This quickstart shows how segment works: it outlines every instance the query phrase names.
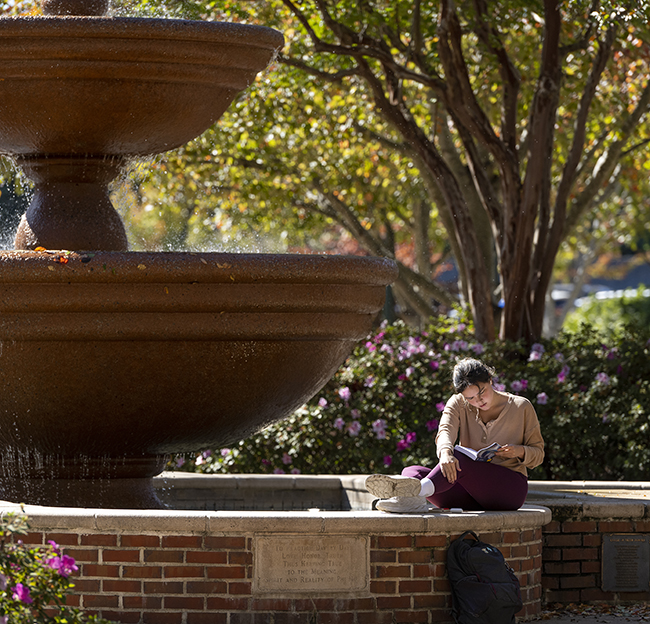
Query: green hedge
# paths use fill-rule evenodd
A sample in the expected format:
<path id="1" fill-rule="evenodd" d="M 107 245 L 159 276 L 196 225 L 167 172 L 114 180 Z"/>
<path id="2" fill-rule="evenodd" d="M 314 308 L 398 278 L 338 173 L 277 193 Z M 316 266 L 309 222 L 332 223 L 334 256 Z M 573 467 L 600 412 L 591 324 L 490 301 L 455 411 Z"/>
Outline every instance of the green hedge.
<path id="1" fill-rule="evenodd" d="M 210 473 L 299 473 L 308 474 L 395 473 L 410 464 L 436 465 L 434 440 L 442 407 L 451 393 L 451 371 L 457 359 L 473 355 L 496 368 L 499 387 L 530 398 L 537 411 L 546 445 L 545 463 L 531 472 L 530 478 L 563 480 L 576 479 L 634 480 L 650 479 L 650 368 L 648 331 L 629 328 L 608 342 L 588 326 L 529 347 L 521 343 L 476 343 L 467 324 L 441 319 L 421 333 L 400 323 L 379 328 L 365 343 L 360 343 L 337 373 L 318 395 L 288 418 L 229 448 L 207 450 L 193 455 L 172 457 L 169 468 Z"/>

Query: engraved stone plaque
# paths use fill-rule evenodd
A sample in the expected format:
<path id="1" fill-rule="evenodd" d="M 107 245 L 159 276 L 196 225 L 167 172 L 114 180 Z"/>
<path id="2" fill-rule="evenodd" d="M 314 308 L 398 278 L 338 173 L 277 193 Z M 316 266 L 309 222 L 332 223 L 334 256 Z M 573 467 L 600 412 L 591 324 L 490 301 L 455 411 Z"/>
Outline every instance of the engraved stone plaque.
<path id="1" fill-rule="evenodd" d="M 275 536 L 258 536 L 254 538 L 253 593 L 307 594 L 312 595 L 337 593 L 335 594 L 365 593 L 369 592 L 369 542 L 367 537 L 357 536 L 291 535 Z"/>
<path id="2" fill-rule="evenodd" d="M 603 591 L 624 592 L 637 592 L 648 591 L 650 583 L 650 535 L 622 534 L 603 535 L 602 570 L 602 587 Z"/>

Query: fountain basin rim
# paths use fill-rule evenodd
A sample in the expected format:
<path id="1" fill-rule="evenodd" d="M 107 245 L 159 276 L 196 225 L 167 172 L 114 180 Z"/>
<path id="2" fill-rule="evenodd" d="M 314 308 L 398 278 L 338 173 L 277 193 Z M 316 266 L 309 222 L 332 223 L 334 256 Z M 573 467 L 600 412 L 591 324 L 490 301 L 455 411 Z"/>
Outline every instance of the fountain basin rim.
<path id="1" fill-rule="evenodd" d="M 0 18 L 0 37 L 18 36 L 22 37 L 55 38 L 81 37 L 85 39 L 100 38 L 155 39 L 197 41 L 235 44 L 241 41 L 249 47 L 270 48 L 280 48 L 284 42 L 284 36 L 278 31 L 266 26 L 231 22 L 152 18 L 122 17 L 64 16 L 57 17 L 45 16 Z"/>
<path id="2" fill-rule="evenodd" d="M 0 251 L 0 283 L 42 282 L 51 283 L 71 282 L 116 283 L 240 283 L 353 284 L 386 285 L 392 283 L 398 276 L 397 264 L 388 258 L 353 256 L 302 254 L 271 254 L 203 252 L 72 252 L 64 250 L 30 251 Z"/>

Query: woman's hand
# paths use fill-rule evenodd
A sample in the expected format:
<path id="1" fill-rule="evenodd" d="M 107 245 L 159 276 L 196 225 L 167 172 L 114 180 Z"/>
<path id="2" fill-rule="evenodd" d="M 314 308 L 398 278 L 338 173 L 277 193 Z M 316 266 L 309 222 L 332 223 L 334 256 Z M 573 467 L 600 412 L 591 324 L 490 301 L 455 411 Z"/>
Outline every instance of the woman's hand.
<path id="1" fill-rule="evenodd" d="M 462 471 L 459 465 L 459 461 L 450 450 L 445 449 L 442 452 L 440 459 L 441 472 L 450 483 L 452 484 L 456 482 L 458 475 L 458 471 Z"/>
<path id="2" fill-rule="evenodd" d="M 496 451 L 496 455 L 502 458 L 512 458 L 523 459 L 525 455 L 525 450 L 523 446 L 517 445 L 503 445 L 500 449 Z"/>

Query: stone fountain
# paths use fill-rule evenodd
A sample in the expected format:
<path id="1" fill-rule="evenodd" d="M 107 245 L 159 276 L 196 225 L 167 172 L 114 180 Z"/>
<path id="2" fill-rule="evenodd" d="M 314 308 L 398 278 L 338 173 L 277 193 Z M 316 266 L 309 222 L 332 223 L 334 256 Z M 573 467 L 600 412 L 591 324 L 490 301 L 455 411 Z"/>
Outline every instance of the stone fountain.
<path id="1" fill-rule="evenodd" d="M 35 185 L 34 197 L 16 233 L 15 250 L 0 253 L 0 499 L 43 505 L 118 508 L 159 507 L 151 479 L 162 470 L 167 453 L 226 446 L 294 410 L 324 385 L 358 340 L 366 335 L 383 303 L 385 286 L 397 276 L 394 263 L 383 258 L 203 253 L 129 253 L 124 227 L 109 198 L 108 184 L 133 159 L 178 147 L 201 133 L 220 117 L 237 93 L 246 88 L 282 44 L 282 35 L 269 28 L 229 23 L 106 17 L 107 1 L 44 0 L 44 17 L 0 19 L 0 153 L 11 156 Z"/>

